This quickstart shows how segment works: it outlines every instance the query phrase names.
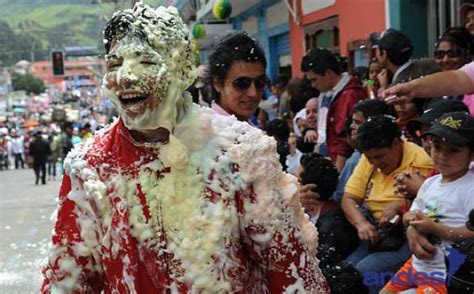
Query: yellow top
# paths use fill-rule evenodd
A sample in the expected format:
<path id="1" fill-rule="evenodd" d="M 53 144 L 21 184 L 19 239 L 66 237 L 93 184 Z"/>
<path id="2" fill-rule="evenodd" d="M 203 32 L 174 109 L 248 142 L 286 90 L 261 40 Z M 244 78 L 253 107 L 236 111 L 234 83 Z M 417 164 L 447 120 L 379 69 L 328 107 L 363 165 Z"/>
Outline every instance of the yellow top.
<path id="1" fill-rule="evenodd" d="M 373 165 L 369 163 L 368 159 L 363 155 L 360 160 L 345 187 L 345 192 L 353 195 L 357 199 L 363 200 L 367 209 L 371 212 L 375 219 L 379 220 L 383 210 L 388 203 L 398 200 L 403 200 L 404 196 L 395 192 L 395 175 L 402 172 L 412 172 L 419 171 L 421 175 L 426 175 L 433 165 L 432 161 L 428 154 L 420 147 L 413 143 L 403 141 L 403 157 L 400 166 L 388 175 L 383 174 L 379 169 L 375 170 L 369 184 L 368 180 L 373 169 Z M 366 188 L 368 189 L 368 196 L 364 200 Z"/>

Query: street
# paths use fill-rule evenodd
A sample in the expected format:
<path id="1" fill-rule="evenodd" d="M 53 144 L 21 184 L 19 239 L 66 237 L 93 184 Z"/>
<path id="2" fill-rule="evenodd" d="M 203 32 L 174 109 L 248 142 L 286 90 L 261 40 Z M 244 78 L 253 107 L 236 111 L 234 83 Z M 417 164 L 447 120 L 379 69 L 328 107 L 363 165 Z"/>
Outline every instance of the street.
<path id="1" fill-rule="evenodd" d="M 34 174 L 32 169 L 17 170 L 0 170 L 0 233 L 1 237 L 0 242 L 0 293 L 38 293 L 42 278 L 41 269 L 45 261 L 48 245 L 50 241 L 53 224 L 51 216 L 56 207 L 56 195 L 59 190 L 60 180 L 50 181 L 45 185 L 34 185 Z"/>

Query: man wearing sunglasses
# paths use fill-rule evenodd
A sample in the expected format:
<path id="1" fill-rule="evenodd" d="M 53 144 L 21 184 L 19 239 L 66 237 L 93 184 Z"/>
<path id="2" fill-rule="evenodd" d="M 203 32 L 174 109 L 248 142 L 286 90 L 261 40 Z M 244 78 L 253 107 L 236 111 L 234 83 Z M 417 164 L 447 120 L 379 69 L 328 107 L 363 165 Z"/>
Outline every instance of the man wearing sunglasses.
<path id="1" fill-rule="evenodd" d="M 211 97 L 213 101 L 211 106 L 214 112 L 221 115 L 234 115 L 239 121 L 248 121 L 256 112 L 265 91 L 270 84 L 270 80 L 265 73 L 267 63 L 263 50 L 259 44 L 245 32 L 232 31 L 224 35 L 216 42 L 210 55 L 208 63 L 209 67 L 208 77 L 211 88 Z"/>
<path id="2" fill-rule="evenodd" d="M 308 54 L 304 56 L 301 65 L 302 70 L 310 81 L 312 86 L 321 92 L 319 97 L 318 106 L 318 128 L 317 143 L 318 152 L 324 156 L 329 156 L 339 172 L 341 171 L 346 159 L 352 152 L 352 148 L 349 146 L 343 133 L 346 119 L 351 115 L 353 106 L 360 100 L 366 98 L 366 93 L 362 86 L 356 79 L 341 71 L 340 64 L 334 55 L 327 49 L 312 49 Z"/>

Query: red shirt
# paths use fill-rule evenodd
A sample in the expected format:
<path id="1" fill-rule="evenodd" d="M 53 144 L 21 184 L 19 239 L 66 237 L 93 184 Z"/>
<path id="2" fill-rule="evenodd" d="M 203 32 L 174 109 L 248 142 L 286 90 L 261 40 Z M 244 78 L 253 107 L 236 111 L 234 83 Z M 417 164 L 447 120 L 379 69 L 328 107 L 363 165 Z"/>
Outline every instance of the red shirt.
<path id="1" fill-rule="evenodd" d="M 346 158 L 350 156 L 352 152 L 352 148 L 348 144 L 346 140 L 346 136 L 342 133 L 344 129 L 345 123 L 348 117 L 352 115 L 353 107 L 358 101 L 366 98 L 366 92 L 360 83 L 356 79 L 351 77 L 349 81 L 339 93 L 333 99 L 328 110 L 327 121 L 326 141 L 329 150 L 329 154 L 332 161 L 335 162 L 338 154 L 339 155 Z"/>
<path id="2" fill-rule="evenodd" d="M 123 123 L 119 121 L 103 132 L 69 154 L 65 167 L 66 172 L 60 192 L 58 216 L 52 240 L 53 244 L 48 263 L 43 272 L 45 277 L 41 293 L 48 293 L 55 287 L 70 293 L 151 293 L 202 291 L 253 293 L 279 293 L 296 288 L 302 293 L 328 293 L 328 287 L 319 269 L 317 259 L 310 252 L 303 236 L 300 225 L 296 222 L 289 204 L 285 204 L 279 195 L 278 186 L 268 195 L 260 195 L 262 186 L 257 179 L 247 182 L 245 168 L 230 160 L 231 149 L 239 142 L 217 146 L 220 154 L 212 163 L 199 163 L 189 179 L 192 184 L 175 177 L 179 184 L 163 190 L 159 189 L 174 171 L 160 161 L 159 156 L 162 147 L 140 145 L 133 141 Z M 173 211 L 174 206 L 166 205 L 166 192 L 178 198 L 182 185 L 192 185 L 190 199 L 199 194 L 198 207 L 190 207 L 176 201 L 182 211 Z M 274 184 L 271 179 L 281 171 L 264 174 L 270 186 Z M 264 155 L 257 146 L 253 154 L 258 162 Z M 232 122 L 223 126 L 232 127 L 236 120 L 232 118 L 221 118 Z M 215 171 L 218 166 L 230 170 L 222 174 Z M 278 166 L 278 158 L 272 153 L 272 164 Z M 260 217 L 271 212 L 275 216 L 271 219 Z M 247 132 L 261 132 L 248 125 Z M 207 245 L 216 246 L 209 256 Z M 191 239 L 186 234 L 205 237 Z M 246 139 L 237 133 L 241 144 Z M 150 182 L 143 176 L 154 175 Z M 222 160 L 228 163 L 217 166 Z M 194 158 L 191 151 L 189 162 Z M 208 208 L 216 206 L 215 212 Z M 216 230 L 207 230 L 215 226 Z M 210 170 L 206 177 L 206 169 Z"/>

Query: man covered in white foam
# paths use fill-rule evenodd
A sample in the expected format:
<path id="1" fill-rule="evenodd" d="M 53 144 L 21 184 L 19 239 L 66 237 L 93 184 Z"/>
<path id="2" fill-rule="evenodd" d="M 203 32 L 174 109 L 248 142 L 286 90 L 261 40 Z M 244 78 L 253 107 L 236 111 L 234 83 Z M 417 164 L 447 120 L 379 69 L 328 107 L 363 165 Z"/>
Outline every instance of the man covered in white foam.
<path id="1" fill-rule="evenodd" d="M 214 115 L 211 111 L 192 104 L 191 99 L 184 91 L 196 77 L 188 31 L 175 8 L 160 7 L 155 10 L 138 2 L 133 10 L 126 10 L 115 14 L 106 26 L 105 37 L 107 72 L 103 83 L 120 114 L 120 119 L 71 152 L 65 162 L 65 174 L 60 192 L 58 214 L 47 265 L 44 269 L 43 293 L 139 293 L 188 292 L 222 293 L 241 292 L 260 293 L 302 292 L 326 293 L 328 289 L 315 257 L 317 231 L 305 218 L 297 199 L 293 197 L 297 190 L 296 179 L 281 172 L 275 141 L 249 125 L 232 117 Z"/>

